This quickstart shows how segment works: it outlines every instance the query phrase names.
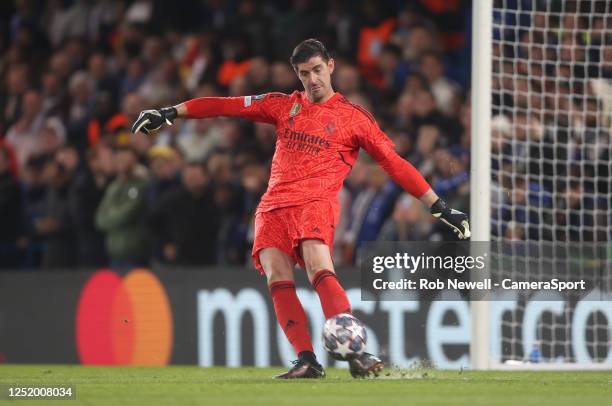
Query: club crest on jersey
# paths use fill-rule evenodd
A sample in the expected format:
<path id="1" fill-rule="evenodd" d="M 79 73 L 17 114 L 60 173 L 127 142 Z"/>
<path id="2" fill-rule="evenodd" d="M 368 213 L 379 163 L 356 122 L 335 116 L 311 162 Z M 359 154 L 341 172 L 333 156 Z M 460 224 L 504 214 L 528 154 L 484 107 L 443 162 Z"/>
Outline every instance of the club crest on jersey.
<path id="1" fill-rule="evenodd" d="M 291 109 L 290 114 L 290 118 L 296 116 L 299 112 L 301 109 L 301 104 L 297 103 L 294 103 Z"/>

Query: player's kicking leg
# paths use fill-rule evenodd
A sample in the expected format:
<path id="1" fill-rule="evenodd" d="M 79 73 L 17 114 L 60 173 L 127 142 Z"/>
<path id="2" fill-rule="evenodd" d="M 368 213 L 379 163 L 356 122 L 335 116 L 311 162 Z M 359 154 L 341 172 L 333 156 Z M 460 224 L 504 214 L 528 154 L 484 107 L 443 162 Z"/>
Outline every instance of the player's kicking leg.
<path id="1" fill-rule="evenodd" d="M 295 261 L 286 253 L 276 248 L 263 248 L 259 253 L 259 260 L 267 278 L 269 288 L 278 322 L 298 356 L 297 360 L 293 362 L 294 366 L 287 372 L 276 376 L 275 378 L 285 379 L 306 378 L 321 378 L 325 377 L 324 369 L 318 362 L 314 353 L 308 329 L 307 317 L 296 293 L 293 272 Z"/>
<path id="2" fill-rule="evenodd" d="M 351 307 L 345 291 L 340 284 L 334 271 L 333 264 L 329 248 L 323 241 L 316 239 L 308 239 L 302 241 L 300 245 L 300 253 L 303 260 L 310 281 L 317 293 L 326 319 L 328 319 L 340 313 L 351 313 Z M 366 377 L 372 375 L 378 376 L 384 365 L 382 361 L 377 357 L 368 353 L 363 353 L 362 355 L 349 361 L 350 372 L 353 377 Z"/>

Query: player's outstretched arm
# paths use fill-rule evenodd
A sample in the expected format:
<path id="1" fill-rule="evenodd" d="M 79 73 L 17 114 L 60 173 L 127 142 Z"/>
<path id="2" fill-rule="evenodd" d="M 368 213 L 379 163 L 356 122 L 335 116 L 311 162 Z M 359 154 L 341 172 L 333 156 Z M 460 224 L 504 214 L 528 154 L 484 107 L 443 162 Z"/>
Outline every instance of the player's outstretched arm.
<path id="1" fill-rule="evenodd" d="M 387 152 L 384 159 L 380 161 L 381 165 L 394 180 L 408 192 L 417 197 L 429 208 L 432 215 L 447 225 L 461 240 L 470 238 L 471 234 L 468 216 L 464 213 L 455 209 L 448 207 L 446 202 L 436 194 L 416 168 L 407 161 L 402 158 L 393 150 Z"/>
<path id="2" fill-rule="evenodd" d="M 417 197 L 429 208 L 432 215 L 447 225 L 461 240 L 470 238 L 471 234 L 468 217 L 465 213 L 448 207 L 445 201 L 434 192 L 418 170 L 411 164 L 399 156 L 394 149 L 384 153 L 384 158 L 379 161 L 381 165 L 394 180 L 408 192 Z"/>
<path id="3" fill-rule="evenodd" d="M 471 235 L 468 217 L 465 213 L 448 207 L 445 201 L 435 193 L 419 171 L 410 163 L 398 155 L 392 142 L 386 134 L 380 129 L 371 116 L 365 114 L 363 119 L 358 127 L 359 143 L 383 168 L 405 191 L 418 198 L 429 208 L 432 215 L 440 220 L 452 229 L 459 239 L 468 239 Z"/>
<path id="4" fill-rule="evenodd" d="M 189 100 L 171 107 L 165 107 L 158 110 L 146 110 L 142 112 L 132 126 L 132 133 L 141 131 L 147 134 L 158 130 L 165 124 L 171 125 L 176 118 L 193 118 L 197 119 L 222 116 L 239 117 L 259 122 L 274 124 L 282 106 L 288 100 L 288 96 L 280 93 L 271 93 L 266 95 L 233 97 L 203 97 Z"/>

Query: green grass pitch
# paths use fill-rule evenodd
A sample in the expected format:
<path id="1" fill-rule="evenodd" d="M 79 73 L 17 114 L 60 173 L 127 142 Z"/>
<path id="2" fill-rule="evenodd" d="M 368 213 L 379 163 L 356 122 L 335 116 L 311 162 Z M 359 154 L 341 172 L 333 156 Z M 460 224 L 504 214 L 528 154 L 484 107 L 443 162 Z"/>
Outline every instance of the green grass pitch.
<path id="1" fill-rule="evenodd" d="M 76 386 L 76 402 L 41 400 L 24 403 L 46 405 L 54 404 L 113 405 L 145 405 L 149 406 L 165 404 L 186 405 L 206 404 L 215 405 L 247 405 L 252 406 L 299 405 L 332 406 L 352 405 L 422 405 L 483 406 L 498 405 L 523 406 L 612 405 L 612 372 L 496 372 L 444 371 L 417 369 L 411 370 L 386 370 L 379 379 L 353 380 L 345 369 L 329 369 L 327 378 L 322 380 L 282 381 L 270 379 L 273 374 L 281 372 L 283 368 L 206 368 L 173 366 L 157 368 L 97 367 L 42 365 L 1 365 L 0 370 L 0 384 L 71 384 Z"/>

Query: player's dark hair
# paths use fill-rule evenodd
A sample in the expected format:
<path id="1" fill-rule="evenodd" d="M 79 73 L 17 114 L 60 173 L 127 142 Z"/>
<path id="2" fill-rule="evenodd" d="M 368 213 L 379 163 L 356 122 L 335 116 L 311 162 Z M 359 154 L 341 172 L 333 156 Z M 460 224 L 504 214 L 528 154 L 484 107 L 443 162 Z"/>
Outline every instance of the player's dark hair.
<path id="1" fill-rule="evenodd" d="M 297 66 L 298 64 L 307 62 L 310 58 L 320 56 L 325 62 L 329 62 L 330 56 L 326 48 L 322 42 L 316 39 L 311 38 L 303 41 L 294 48 L 292 55 L 290 58 L 290 62 L 293 67 Z"/>

